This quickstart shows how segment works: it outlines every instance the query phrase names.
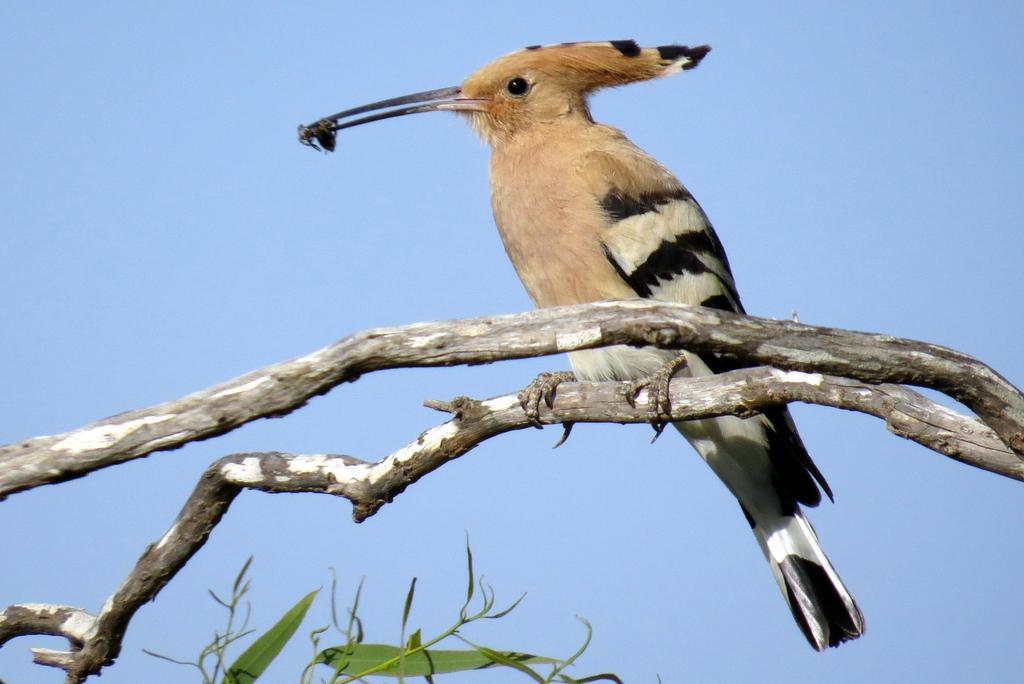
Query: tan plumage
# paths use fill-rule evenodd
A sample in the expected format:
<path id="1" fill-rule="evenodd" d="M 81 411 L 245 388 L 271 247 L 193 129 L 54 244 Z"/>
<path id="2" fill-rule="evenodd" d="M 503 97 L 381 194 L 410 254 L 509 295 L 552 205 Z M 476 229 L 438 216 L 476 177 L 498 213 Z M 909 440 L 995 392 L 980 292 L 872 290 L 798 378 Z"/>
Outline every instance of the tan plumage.
<path id="1" fill-rule="evenodd" d="M 534 303 L 542 307 L 607 299 L 633 298 L 637 295 L 616 273 L 596 236 L 607 227 L 607 220 L 595 198 L 604 197 L 611 188 L 608 177 L 637 178 L 653 167 L 615 130 L 586 123 L 581 117 L 571 117 L 523 132 L 509 141 L 495 146 L 490 162 L 492 206 L 499 231 L 513 265 Z M 666 183 L 672 178 L 664 171 Z"/>
<path id="2" fill-rule="evenodd" d="M 613 299 L 647 297 L 743 312 L 725 253 L 703 211 L 683 185 L 666 168 L 630 142 L 620 130 L 592 121 L 586 98 L 594 89 L 662 76 L 696 66 L 709 51 L 708 47 L 665 46 L 642 49 L 631 40 L 535 46 L 504 55 L 471 74 L 460 86 L 396 98 L 342 112 L 299 131 L 304 142 L 333 150 L 335 130 L 391 116 L 434 110 L 456 111 L 468 116 L 475 130 L 491 145 L 491 200 L 496 223 L 509 257 L 532 300 L 540 307 Z M 727 417 L 675 424 L 740 503 L 800 629 L 814 648 L 819 650 L 860 636 L 864 629 L 862 615 L 820 547 L 815 534 L 799 507 L 818 505 L 821 488 L 831 498 L 830 488 L 808 455 L 785 408 L 747 419 Z M 569 354 L 578 378 L 636 380 L 645 378 L 673 360 L 673 353 L 654 348 L 612 347 Z M 705 375 L 737 367 L 730 360 L 686 352 L 686 374 Z M 344 122 L 339 120 L 387 107 L 391 110 Z"/>

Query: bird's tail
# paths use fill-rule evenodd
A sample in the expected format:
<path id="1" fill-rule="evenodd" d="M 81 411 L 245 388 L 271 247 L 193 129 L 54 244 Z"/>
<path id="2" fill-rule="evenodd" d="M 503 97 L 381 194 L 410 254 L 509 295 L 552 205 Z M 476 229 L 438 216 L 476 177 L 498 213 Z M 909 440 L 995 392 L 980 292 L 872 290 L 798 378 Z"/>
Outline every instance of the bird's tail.
<path id="1" fill-rule="evenodd" d="M 770 564 L 772 572 L 791 610 L 795 620 L 812 647 L 820 651 L 827 646 L 834 647 L 845 641 L 857 638 L 864 632 L 864 617 L 823 551 L 813 529 L 798 507 L 791 514 L 776 516 L 769 520 L 757 520 L 753 526 L 753 531 Z"/>

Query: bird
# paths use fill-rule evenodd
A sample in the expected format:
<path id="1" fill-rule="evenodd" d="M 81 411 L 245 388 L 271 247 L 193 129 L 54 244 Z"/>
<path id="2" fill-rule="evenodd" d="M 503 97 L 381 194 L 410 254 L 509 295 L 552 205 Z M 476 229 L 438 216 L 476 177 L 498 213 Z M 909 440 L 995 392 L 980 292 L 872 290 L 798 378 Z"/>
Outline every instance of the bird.
<path id="1" fill-rule="evenodd" d="M 497 230 L 518 276 L 536 307 L 641 298 L 697 305 L 740 314 L 745 313 L 722 242 L 692 194 L 667 168 L 631 142 L 622 131 L 593 120 L 587 98 L 597 90 L 666 76 L 696 68 L 711 50 L 710 45 L 641 47 L 634 39 L 534 45 L 503 55 L 468 75 L 460 85 L 388 99 L 344 111 L 299 128 L 302 143 L 333 151 L 337 131 L 383 119 L 436 110 L 461 113 L 489 146 L 490 199 Z M 822 491 L 834 501 L 831 488 L 808 454 L 788 410 L 781 406 L 750 417 L 727 416 L 673 423 L 736 499 L 760 546 L 795 621 L 811 646 L 819 651 L 859 637 L 864 633 L 864 616 L 822 548 L 802 508 L 818 506 Z M 628 381 L 654 388 L 659 377 L 668 382 L 673 375 L 699 377 L 735 369 L 745 364 L 712 354 L 644 347 L 614 346 L 569 352 L 575 379 Z"/>

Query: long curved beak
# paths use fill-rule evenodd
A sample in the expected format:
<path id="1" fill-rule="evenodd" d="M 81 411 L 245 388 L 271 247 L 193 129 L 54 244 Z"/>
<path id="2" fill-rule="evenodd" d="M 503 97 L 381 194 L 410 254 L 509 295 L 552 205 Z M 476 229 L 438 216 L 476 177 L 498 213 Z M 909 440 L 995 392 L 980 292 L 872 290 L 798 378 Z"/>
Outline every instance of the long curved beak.
<path id="1" fill-rule="evenodd" d="M 343 129 L 398 116 L 433 111 L 481 111 L 484 100 L 462 97 L 460 86 L 451 87 L 421 92 L 380 101 L 345 110 L 321 119 L 309 125 L 299 125 L 298 130 L 299 141 L 303 144 L 324 151 L 334 151 L 336 144 L 336 133 Z M 378 110 L 386 110 L 358 118 L 349 118 Z"/>

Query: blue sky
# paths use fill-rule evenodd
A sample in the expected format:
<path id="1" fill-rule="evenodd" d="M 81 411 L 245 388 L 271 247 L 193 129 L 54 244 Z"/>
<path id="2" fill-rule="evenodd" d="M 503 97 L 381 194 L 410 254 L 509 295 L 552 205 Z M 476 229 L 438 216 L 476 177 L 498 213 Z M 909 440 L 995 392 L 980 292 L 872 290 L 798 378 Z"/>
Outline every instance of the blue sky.
<path id="1" fill-rule="evenodd" d="M 436 113 L 348 131 L 334 155 L 319 155 L 295 143 L 295 124 L 371 100 L 454 84 L 489 59 L 526 44 L 635 37 L 643 45 L 709 43 L 715 49 L 696 71 L 595 96 L 594 117 L 617 126 L 676 173 L 703 204 L 724 242 L 749 312 L 893 334 L 937 342 L 977 355 L 1018 385 L 1024 384 L 1020 347 L 1024 210 L 1019 189 L 1024 157 L 1024 6 L 1017 2 L 835 3 L 601 2 L 486 4 L 292 3 L 33 3 L 0 5 L 0 236 L 0 385 L 0 442 L 70 429 L 106 415 L 177 397 L 268 363 L 308 352 L 353 331 L 375 326 L 526 310 L 530 305 L 505 257 L 489 214 L 485 148 L 457 117 Z M 353 525 L 347 502 L 316 496 L 243 494 L 190 565 L 133 622 L 121 656 L 103 682 L 182 682 L 192 673 L 141 654 L 141 647 L 188 658 L 221 620 L 205 588 L 224 588 L 252 553 L 254 620 L 264 626 L 336 567 L 344 592 L 366 575 L 363 611 L 370 640 L 395 640 L 407 580 L 420 577 L 413 621 L 429 631 L 448 625 L 463 592 L 463 533 L 470 533 L 478 567 L 504 598 L 529 593 L 516 613 L 469 636 L 496 646 L 567 655 L 581 639 L 576 613 L 592 621 L 596 637 L 576 674 L 612 670 L 629 682 L 678 681 L 1004 681 L 1019 676 L 1022 542 L 1015 523 L 1024 511 L 1024 485 L 964 467 L 888 434 L 877 419 L 813 407 L 794 408 L 801 433 L 837 495 L 811 515 L 825 546 L 867 616 L 866 638 L 825 654 L 811 652 L 794 626 L 736 504 L 683 441 L 670 434 L 651 447 L 644 427 L 580 426 L 565 447 L 551 452 L 558 430 L 524 431 L 492 441 L 424 480 L 363 525 Z M 285 419 L 260 422 L 224 437 L 11 498 L 0 505 L 0 605 L 26 601 L 68 603 L 96 611 L 148 543 L 164 532 L 205 466 L 220 455 L 244 450 L 331 451 L 378 459 L 440 419 L 421 400 L 514 392 L 541 370 L 567 367 L 562 357 L 480 367 L 385 372 L 342 387 Z M 61 642 L 32 636 L 0 649 L 0 678 L 10 684 L 63 679 L 31 664 L 27 647 Z M 296 681 L 307 646 L 297 643 L 269 680 Z M 311 610 L 310 627 L 328 614 L 322 601 Z"/>

